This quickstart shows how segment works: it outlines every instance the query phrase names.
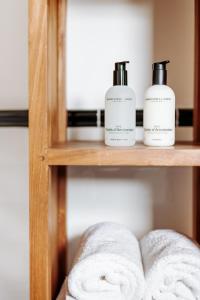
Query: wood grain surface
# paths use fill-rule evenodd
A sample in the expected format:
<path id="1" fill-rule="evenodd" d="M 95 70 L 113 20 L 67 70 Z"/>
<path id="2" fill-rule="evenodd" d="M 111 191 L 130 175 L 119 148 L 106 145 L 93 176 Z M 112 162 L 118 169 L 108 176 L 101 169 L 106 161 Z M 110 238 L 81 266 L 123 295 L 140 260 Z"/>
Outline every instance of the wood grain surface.
<path id="1" fill-rule="evenodd" d="M 52 148 L 48 149 L 46 154 L 45 159 L 49 165 L 89 166 L 144 166 L 148 167 L 155 166 L 200 166 L 200 147 L 189 143 L 178 144 L 172 147 L 147 147 L 141 144 L 137 144 L 132 147 L 110 147 L 106 146 L 101 142 L 75 142 L 71 142 L 61 143 L 53 146 Z"/>
<path id="2" fill-rule="evenodd" d="M 29 130 L 30 166 L 30 300 L 46 300 L 54 299 L 59 289 L 60 283 L 64 277 L 66 268 L 65 263 L 66 234 L 65 227 L 65 168 L 49 167 L 44 158 L 46 151 L 53 143 L 65 140 L 65 124 L 64 85 L 64 64 L 62 66 L 64 41 L 65 6 L 66 0 L 29 0 L 29 92 L 30 96 L 29 103 L 29 121 L 30 126 Z"/>
<path id="3" fill-rule="evenodd" d="M 195 81 L 194 114 L 194 142 L 200 144 L 200 2 L 199 0 L 195 0 L 195 65 Z M 200 168 L 198 167 L 199 168 L 194 168 L 193 173 L 193 227 L 194 237 L 200 244 Z"/>

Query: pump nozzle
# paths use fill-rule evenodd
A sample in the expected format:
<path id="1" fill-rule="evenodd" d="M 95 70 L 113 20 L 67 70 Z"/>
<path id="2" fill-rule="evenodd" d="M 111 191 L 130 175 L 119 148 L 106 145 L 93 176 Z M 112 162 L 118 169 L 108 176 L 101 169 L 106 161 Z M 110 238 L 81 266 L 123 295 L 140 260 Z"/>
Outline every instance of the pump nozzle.
<path id="1" fill-rule="evenodd" d="M 167 83 L 167 72 L 166 65 L 171 62 L 168 60 L 165 61 L 157 62 L 153 64 L 153 85 L 166 85 Z"/>
<path id="2" fill-rule="evenodd" d="M 113 85 L 127 85 L 128 83 L 128 78 L 126 77 L 128 77 L 126 68 L 126 64 L 130 62 L 128 61 L 123 61 L 121 62 L 116 62 L 115 65 L 115 69 L 113 73 Z"/>
<path id="3" fill-rule="evenodd" d="M 157 62 L 153 64 L 153 70 L 158 69 L 164 69 L 165 70 L 166 69 L 166 65 L 171 62 L 168 60 L 165 61 Z"/>
<path id="4" fill-rule="evenodd" d="M 123 69 L 121 70 L 126 70 L 126 64 L 130 62 L 128 61 L 123 61 L 121 62 L 116 62 L 115 65 L 115 71 L 119 70 Z"/>

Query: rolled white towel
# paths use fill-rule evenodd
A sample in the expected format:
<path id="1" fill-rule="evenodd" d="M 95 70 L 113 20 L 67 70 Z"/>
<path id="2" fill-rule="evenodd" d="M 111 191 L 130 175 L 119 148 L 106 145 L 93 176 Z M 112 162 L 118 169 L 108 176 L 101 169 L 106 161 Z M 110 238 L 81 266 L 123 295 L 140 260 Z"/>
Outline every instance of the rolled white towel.
<path id="1" fill-rule="evenodd" d="M 191 240 L 182 235 L 171 230 L 156 230 L 146 235 L 140 242 L 146 281 L 146 288 L 144 300 L 200 300 L 200 250 L 198 246 L 194 244 Z"/>
<path id="2" fill-rule="evenodd" d="M 80 247 L 73 266 L 72 270 L 69 275 L 68 282 L 69 291 L 72 296 L 78 300 L 138 300 L 142 299 L 144 292 L 144 277 L 139 243 L 133 234 L 124 226 L 112 223 L 100 223 L 89 228 L 83 236 Z"/>

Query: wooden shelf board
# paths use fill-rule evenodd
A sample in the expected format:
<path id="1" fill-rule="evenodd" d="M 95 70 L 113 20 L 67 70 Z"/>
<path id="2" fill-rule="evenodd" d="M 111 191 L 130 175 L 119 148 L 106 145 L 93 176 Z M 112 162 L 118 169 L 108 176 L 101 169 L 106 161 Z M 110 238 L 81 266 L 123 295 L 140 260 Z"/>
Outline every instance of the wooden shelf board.
<path id="1" fill-rule="evenodd" d="M 104 145 L 103 142 L 93 142 L 89 141 L 79 142 L 71 141 L 73 142 L 66 142 L 54 145 L 53 147 L 48 149 L 46 153 L 45 159 L 48 165 L 84 166 L 142 166 L 146 167 L 157 166 L 200 166 L 200 145 L 195 145 L 191 143 L 179 143 L 172 147 L 147 147 L 141 144 L 137 144 L 132 147 L 109 147 Z"/>

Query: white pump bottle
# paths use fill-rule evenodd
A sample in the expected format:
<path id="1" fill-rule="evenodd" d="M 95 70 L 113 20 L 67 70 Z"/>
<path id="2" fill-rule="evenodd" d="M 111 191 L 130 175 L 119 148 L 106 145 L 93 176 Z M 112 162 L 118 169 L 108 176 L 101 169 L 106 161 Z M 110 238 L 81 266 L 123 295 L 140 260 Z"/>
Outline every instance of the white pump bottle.
<path id="1" fill-rule="evenodd" d="M 135 102 L 135 93 L 131 88 L 127 86 L 128 78 L 127 74 L 126 65 L 127 61 L 115 63 L 115 67 L 113 79 L 113 86 L 108 90 L 106 94 L 105 105 L 105 144 L 109 146 L 133 146 L 135 143 L 135 134 L 136 120 L 135 113 L 136 115 Z"/>
<path id="2" fill-rule="evenodd" d="M 144 108 L 144 144 L 148 146 L 170 146 L 174 145 L 175 141 L 175 95 L 173 91 L 167 84 L 167 74 L 166 65 L 170 61 L 165 61 L 161 62 L 153 63 L 153 85 L 147 89 L 145 97 Z"/>

